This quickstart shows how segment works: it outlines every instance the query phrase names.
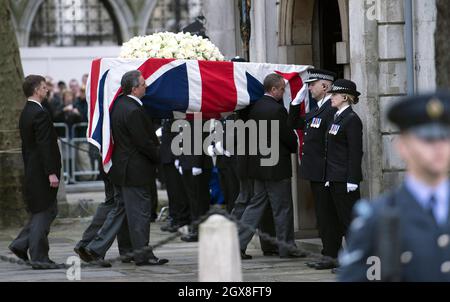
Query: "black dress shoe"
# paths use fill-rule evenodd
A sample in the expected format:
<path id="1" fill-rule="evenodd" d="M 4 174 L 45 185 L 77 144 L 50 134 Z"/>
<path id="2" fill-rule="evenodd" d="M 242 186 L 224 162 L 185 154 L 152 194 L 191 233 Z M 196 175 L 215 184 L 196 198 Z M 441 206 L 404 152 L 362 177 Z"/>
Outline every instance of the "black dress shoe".
<path id="1" fill-rule="evenodd" d="M 26 251 L 21 251 L 15 248 L 10 246 L 9 248 L 11 252 L 15 254 L 18 258 L 28 263 L 29 259 L 28 255 Z"/>
<path id="2" fill-rule="evenodd" d="M 189 233 L 189 234 L 181 236 L 180 240 L 187 242 L 198 242 L 198 234 L 196 233 Z"/>
<path id="3" fill-rule="evenodd" d="M 169 262 L 169 260 L 168 259 L 160 258 L 150 258 L 152 259 L 148 259 L 147 261 L 136 263 L 136 266 L 148 266 L 163 265 Z"/>
<path id="4" fill-rule="evenodd" d="M 87 262 L 97 265 L 98 265 L 101 267 L 107 268 L 112 267 L 111 263 L 108 262 L 104 260 L 105 259 L 90 249 L 86 247 L 85 250 L 85 251 L 89 256 L 89 258 Z"/>
<path id="5" fill-rule="evenodd" d="M 91 260 L 91 259 L 90 255 L 86 252 L 84 247 L 80 246 L 81 247 L 76 247 L 75 246 L 74 251 L 80 258 L 82 260 L 85 262 L 90 262 Z"/>
<path id="6" fill-rule="evenodd" d="M 307 262 L 305 264 L 310 268 L 315 268 L 315 266 L 321 261 L 319 260 L 315 261 Z"/>
<path id="7" fill-rule="evenodd" d="M 285 255 L 280 255 L 280 258 L 305 258 L 309 255 L 307 253 L 299 251 L 292 251 Z"/>
<path id="8" fill-rule="evenodd" d="M 171 225 L 168 229 L 168 230 L 170 233 L 174 233 L 178 231 L 181 228 L 186 225 L 188 225 L 188 223 L 180 223 L 182 224 L 177 224 Z"/>
<path id="9" fill-rule="evenodd" d="M 32 268 L 35 270 L 48 270 L 61 269 L 65 269 L 65 265 L 63 264 L 56 264 L 54 261 L 50 260 L 47 262 L 39 262 L 31 263 Z"/>
<path id="10" fill-rule="evenodd" d="M 160 230 L 164 232 L 168 232 L 170 227 L 171 227 L 171 224 L 169 223 L 166 224 L 160 227 Z"/>
<path id="11" fill-rule="evenodd" d="M 121 258 L 121 262 L 125 264 L 128 264 L 134 261 L 134 257 L 128 256 L 122 256 Z"/>
<path id="12" fill-rule="evenodd" d="M 332 260 L 324 260 L 326 261 L 319 262 L 316 264 L 314 268 L 317 270 L 327 270 L 337 268 L 338 266 L 337 262 Z"/>
<path id="13" fill-rule="evenodd" d="M 245 253 L 246 252 L 241 250 L 240 253 L 242 261 L 243 260 L 248 260 L 252 259 L 252 256 Z"/>
<path id="14" fill-rule="evenodd" d="M 279 252 L 277 251 L 263 251 L 263 255 L 266 256 L 278 256 L 279 254 Z"/>

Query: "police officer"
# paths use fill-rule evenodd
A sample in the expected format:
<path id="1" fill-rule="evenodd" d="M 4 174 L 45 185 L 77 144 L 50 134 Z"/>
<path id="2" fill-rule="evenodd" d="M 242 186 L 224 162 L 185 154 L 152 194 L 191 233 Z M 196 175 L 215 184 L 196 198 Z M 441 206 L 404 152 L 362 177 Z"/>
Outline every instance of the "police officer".
<path id="1" fill-rule="evenodd" d="M 351 222 L 353 205 L 360 199 L 360 183 L 362 180 L 362 170 L 361 166 L 363 153 L 362 140 L 363 142 L 363 128 L 361 120 L 357 114 L 353 111 L 352 106 L 359 102 L 358 96 L 361 94 L 357 91 L 356 84 L 351 81 L 343 79 L 339 79 L 334 82 L 330 91 L 331 95 L 331 106 L 337 110 L 333 117 L 333 122 L 329 125 L 326 137 L 326 145 L 325 149 L 326 153 L 325 173 L 326 187 L 330 188 L 326 203 L 329 207 L 323 222 L 326 224 L 326 229 L 333 229 L 340 233 L 332 247 L 334 256 L 340 250 L 342 243 L 342 237 L 346 234 Z M 315 269 L 332 269 L 337 267 L 337 262 L 333 259 L 329 259 L 315 265 Z"/>
<path id="2" fill-rule="evenodd" d="M 438 92 L 405 98 L 391 107 L 388 112 L 388 119 L 399 127 L 401 132 L 395 144 L 397 151 L 406 163 L 407 169 L 405 180 L 399 188 L 370 203 L 362 201 L 354 208 L 357 218 L 353 221 L 348 238 L 348 249 L 340 255 L 339 261 L 342 266 L 339 273 L 339 281 L 369 281 L 373 280 L 392 281 L 450 281 L 450 221 L 449 216 L 450 185 L 448 177 L 448 171 L 450 164 L 450 94 L 446 92 Z"/>
<path id="3" fill-rule="evenodd" d="M 341 233 L 334 226 L 339 222 L 332 205 L 329 201 L 329 187 L 325 187 L 325 140 L 326 132 L 332 122 L 337 109 L 331 106 L 331 95 L 329 92 L 336 76 L 333 72 L 321 69 L 309 69 L 309 78 L 305 81 L 313 99 L 317 100 L 317 107 L 305 115 L 300 114 L 302 98 L 297 98 L 291 103 L 288 120 L 288 125 L 293 128 L 303 130 L 304 132 L 300 170 L 300 177 L 310 181 L 311 188 L 314 200 L 319 233 L 323 246 L 322 254 L 328 258 L 336 259 L 340 245 L 341 239 Z M 317 261 L 306 263 L 311 267 L 315 267 L 320 264 L 322 267 L 329 267 L 328 260 L 326 264 L 324 258 Z"/>
<path id="4" fill-rule="evenodd" d="M 187 194 L 183 182 L 182 177 L 179 173 L 178 169 L 175 164 L 176 158 L 172 151 L 171 146 L 173 138 L 178 134 L 172 131 L 171 129 L 176 120 L 172 119 L 164 119 L 162 125 L 162 129 L 160 153 L 162 168 L 166 181 L 166 188 L 168 197 L 169 211 L 169 218 L 168 223 L 162 226 L 160 230 L 174 233 L 182 226 L 190 224 L 190 214 L 189 203 L 187 199 Z"/>
<path id="5" fill-rule="evenodd" d="M 203 145 L 196 145 L 202 154 L 195 154 L 195 143 L 202 143 L 207 136 L 207 133 L 196 133 L 195 123 L 200 123 L 202 130 L 207 120 L 203 120 L 201 115 L 195 115 L 192 119 L 189 119 L 186 123 L 190 125 L 191 130 L 190 134 L 182 134 L 184 151 L 188 149 L 184 144 L 190 141 L 191 152 L 185 152 L 179 158 L 180 174 L 182 174 L 182 180 L 186 192 L 191 214 L 191 223 L 195 222 L 209 211 L 211 198 L 209 187 L 213 166 L 213 162 L 211 157 L 203 153 Z M 196 225 L 191 227 L 188 234 L 182 236 L 180 239 L 186 242 L 196 242 L 199 240 L 198 227 Z M 199 141 L 194 138 L 195 135 L 199 135 Z M 196 121 L 193 119 L 201 119 Z"/>

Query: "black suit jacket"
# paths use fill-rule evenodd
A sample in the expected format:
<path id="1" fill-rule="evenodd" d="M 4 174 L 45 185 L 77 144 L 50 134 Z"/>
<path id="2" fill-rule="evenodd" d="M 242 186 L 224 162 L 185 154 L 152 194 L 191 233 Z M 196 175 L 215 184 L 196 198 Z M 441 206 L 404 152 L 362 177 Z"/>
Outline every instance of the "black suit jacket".
<path id="1" fill-rule="evenodd" d="M 339 274 L 340 281 L 349 282 L 368 282 L 367 273 L 372 264 L 366 264 L 369 258 L 375 256 L 380 257 L 380 251 L 379 240 L 385 237 L 382 226 L 386 222 L 382 218 L 386 212 L 390 216 L 396 213 L 398 218 L 399 238 L 394 240 L 400 245 L 400 254 L 407 252 L 412 256 L 408 262 L 402 263 L 399 276 L 401 282 L 450 282 L 450 274 L 442 271 L 443 264 L 450 260 L 450 245 L 444 241 L 440 240 L 446 234 L 450 234 L 450 215 L 445 225 L 438 225 L 430 214 L 418 202 L 404 184 L 399 189 L 384 195 L 371 202 L 363 201 L 364 205 L 360 204 L 354 207 L 357 217 L 354 221 L 354 227 L 349 228 L 347 247 L 344 254 L 341 258 L 342 269 Z M 381 259 L 380 268 L 383 272 L 383 259 Z M 384 243 L 383 250 L 390 246 Z"/>
<path id="2" fill-rule="evenodd" d="M 241 132 L 238 132 L 235 138 L 236 140 L 236 150 L 235 148 L 236 156 L 237 172 L 239 180 L 244 180 L 248 179 L 248 159 L 249 159 L 248 155 L 249 133 L 248 129 L 240 129 L 245 131 Z M 248 117 L 250 112 L 253 105 L 247 107 L 236 112 L 236 121 L 241 121 L 245 123 L 248 121 Z M 238 134 L 245 136 L 244 146 L 241 146 L 238 140 Z M 238 148 L 241 148 L 244 154 L 238 154 L 239 150 Z"/>
<path id="3" fill-rule="evenodd" d="M 296 153 L 298 145 L 297 142 L 297 137 L 292 129 L 287 126 L 287 122 L 288 114 L 282 103 L 277 102 L 274 98 L 268 96 L 264 96 L 253 105 L 248 116 L 250 120 L 255 120 L 258 126 L 258 142 L 260 135 L 259 121 L 268 121 L 268 132 L 265 137 L 267 140 L 267 146 L 271 146 L 276 141 L 279 145 L 279 160 L 277 164 L 273 166 L 261 166 L 261 159 L 265 158 L 267 159 L 271 156 L 263 156 L 260 154 L 259 141 L 258 144 L 258 155 L 253 156 L 249 156 L 248 164 L 249 170 L 249 179 L 268 180 L 275 181 L 290 178 L 292 175 L 291 154 Z M 279 131 L 275 137 L 271 136 L 272 121 L 278 121 L 279 125 Z"/>
<path id="4" fill-rule="evenodd" d="M 110 172 L 110 177 L 112 182 L 117 185 L 124 186 L 144 186 L 149 185 L 156 175 L 156 168 L 160 161 L 159 152 L 159 142 L 157 137 L 151 120 L 144 108 L 133 99 L 127 96 L 121 96 L 115 103 L 111 115 L 111 127 L 114 143 L 114 150 L 112 156 L 112 166 Z"/>
<path id="5" fill-rule="evenodd" d="M 237 131 L 230 131 L 232 132 L 227 131 L 227 121 L 235 122 L 238 117 L 236 113 L 234 113 L 226 118 L 219 120 L 222 125 L 223 131 L 222 136 L 223 134 L 223 139 L 222 144 L 223 148 L 229 152 L 233 151 L 235 153 L 229 157 L 225 155 L 217 155 L 216 160 L 216 167 L 220 169 L 237 168 L 237 158 L 236 154 L 237 150 Z M 234 140 L 234 145 L 227 145 L 227 137 L 231 141 L 232 137 Z"/>
<path id="6" fill-rule="evenodd" d="M 337 110 L 331 106 L 331 101 L 329 100 L 320 107 L 303 116 L 300 115 L 300 105 L 290 107 L 288 122 L 289 127 L 302 130 L 304 131 L 302 157 L 300 165 L 300 177 L 304 179 L 316 182 L 323 182 L 325 179 L 325 163 L 326 159 L 325 148 L 325 137 L 330 124 L 333 122 L 333 117 Z M 320 126 L 314 126 L 313 124 L 314 119 L 320 119 Z"/>
<path id="7" fill-rule="evenodd" d="M 171 127 L 174 121 L 175 120 L 164 120 L 162 123 L 162 129 L 161 144 L 160 149 L 161 163 L 163 164 L 167 164 L 174 163 L 175 159 L 176 159 L 171 149 L 172 139 L 178 134 L 175 132 L 171 132 Z"/>
<path id="8" fill-rule="evenodd" d="M 50 114 L 47 110 L 35 103 L 27 101 L 20 117 L 19 125 L 22 144 L 22 153 L 25 171 L 24 190 L 24 199 L 29 211 L 33 213 L 37 213 L 46 210 L 56 202 L 57 188 L 51 188 L 48 177 L 55 173 L 60 180 L 61 162 L 61 157 L 57 141 L 57 135 L 52 122 Z"/>
<path id="9" fill-rule="evenodd" d="M 186 121 L 186 125 L 189 124 L 191 129 L 190 133 L 181 133 L 183 139 L 182 148 L 188 149 L 186 142 L 190 141 L 190 155 L 183 154 L 178 157 L 180 162 L 181 167 L 185 170 L 192 170 L 193 167 L 204 169 L 212 169 L 214 165 L 211 157 L 203 152 L 203 142 L 210 133 L 202 132 L 199 141 L 195 141 L 194 137 L 195 135 L 194 120 Z M 193 154 L 195 153 L 194 147 L 197 143 L 197 148 L 201 148 L 201 155 L 197 154 L 197 155 Z M 196 123 L 201 123 L 201 130 L 203 130 L 203 127 L 206 121 L 196 121 Z"/>
<path id="10" fill-rule="evenodd" d="M 358 184 L 362 181 L 362 170 L 361 166 L 363 153 L 363 128 L 362 123 L 358 115 L 349 107 L 338 116 L 337 120 L 333 122 L 330 128 L 335 125 L 339 126 L 339 129 L 336 135 L 330 133 L 330 129 L 327 133 L 326 140 L 326 181 L 340 182 Z"/>

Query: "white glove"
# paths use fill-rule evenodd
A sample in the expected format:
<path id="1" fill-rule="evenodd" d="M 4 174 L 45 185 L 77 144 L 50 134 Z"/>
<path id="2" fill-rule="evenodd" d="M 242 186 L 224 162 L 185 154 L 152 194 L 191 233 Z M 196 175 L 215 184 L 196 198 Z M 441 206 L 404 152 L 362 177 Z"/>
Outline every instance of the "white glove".
<path id="1" fill-rule="evenodd" d="M 214 147 L 213 145 L 209 145 L 207 149 L 207 152 L 210 157 L 214 157 L 215 155 L 214 151 Z"/>
<path id="2" fill-rule="evenodd" d="M 159 128 L 159 129 L 155 131 L 156 136 L 159 138 L 163 137 L 162 136 L 162 127 Z"/>
<path id="3" fill-rule="evenodd" d="M 291 104 L 295 106 L 299 105 L 307 98 L 308 94 L 308 84 L 304 84 L 302 88 L 298 93 L 294 100 L 293 100 Z"/>
<path id="4" fill-rule="evenodd" d="M 193 166 L 192 171 L 193 176 L 197 176 L 201 174 L 202 174 L 202 170 L 203 169 L 194 167 Z"/>
<path id="5" fill-rule="evenodd" d="M 183 175 L 183 170 L 181 166 L 177 168 L 179 173 L 181 174 L 179 175 Z"/>
<path id="6" fill-rule="evenodd" d="M 179 160 L 177 160 L 179 159 L 175 160 L 174 164 L 177 169 L 181 168 L 180 167 L 179 164 Z"/>
<path id="7" fill-rule="evenodd" d="M 325 183 L 325 187 L 330 187 L 330 182 L 329 181 Z"/>
<path id="8" fill-rule="evenodd" d="M 224 150 L 222 144 L 222 143 L 223 142 L 219 141 L 215 144 L 215 148 L 216 150 L 218 155 L 222 155 L 224 154 Z"/>
<path id="9" fill-rule="evenodd" d="M 357 190 L 359 186 L 357 184 L 347 183 L 347 191 L 348 193 L 353 192 Z"/>

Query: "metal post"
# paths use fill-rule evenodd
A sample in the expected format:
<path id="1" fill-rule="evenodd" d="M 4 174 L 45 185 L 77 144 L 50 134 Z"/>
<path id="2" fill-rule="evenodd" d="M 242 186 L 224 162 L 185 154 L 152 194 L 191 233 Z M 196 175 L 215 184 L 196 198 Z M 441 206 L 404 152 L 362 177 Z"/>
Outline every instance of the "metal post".
<path id="1" fill-rule="evenodd" d="M 415 79 L 414 75 L 415 73 L 414 51 L 413 28 L 413 5 L 412 0 L 404 0 L 404 6 L 405 28 L 405 49 L 406 55 L 407 77 L 407 94 L 412 96 L 415 92 Z"/>

